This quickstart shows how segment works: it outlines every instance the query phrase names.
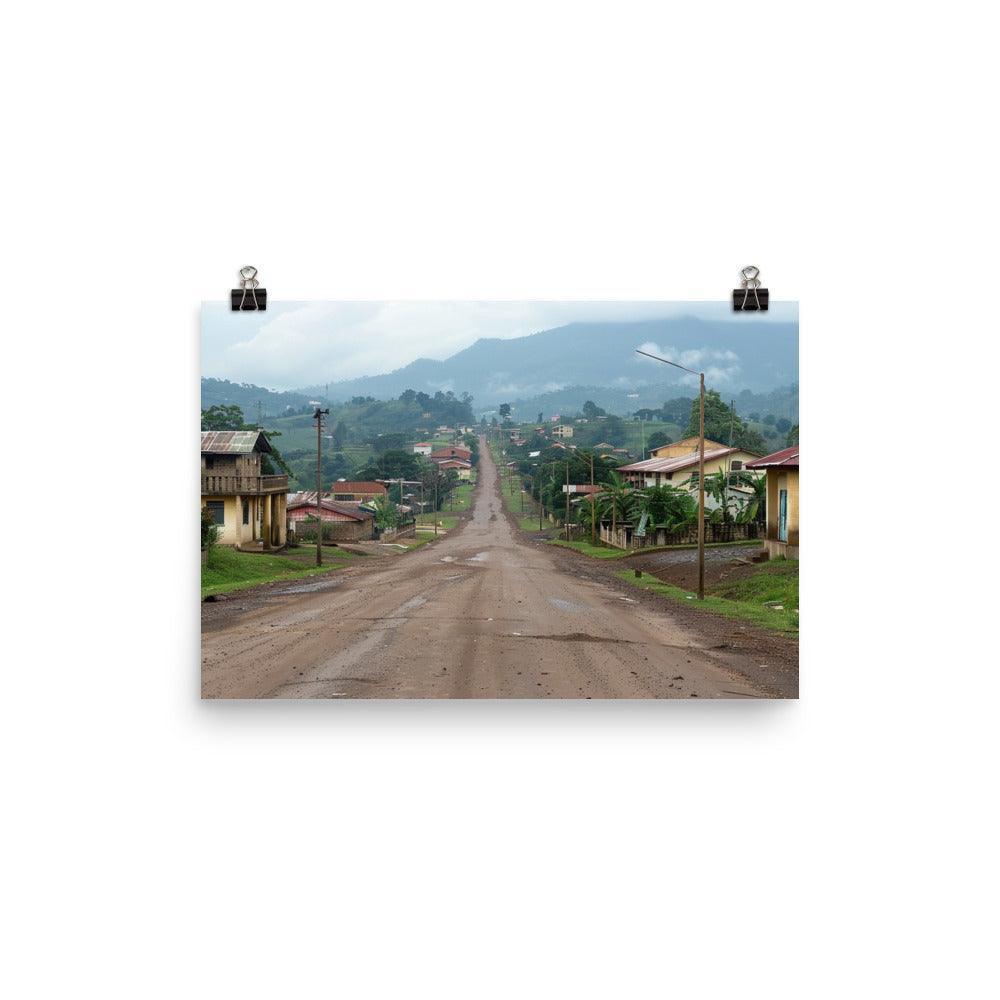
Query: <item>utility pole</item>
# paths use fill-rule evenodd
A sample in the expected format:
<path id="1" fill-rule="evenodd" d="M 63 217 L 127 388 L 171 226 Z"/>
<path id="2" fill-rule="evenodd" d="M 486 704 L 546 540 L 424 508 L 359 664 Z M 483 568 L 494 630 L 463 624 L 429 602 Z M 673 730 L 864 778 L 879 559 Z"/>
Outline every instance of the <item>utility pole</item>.
<path id="1" fill-rule="evenodd" d="M 434 536 L 437 537 L 438 533 L 438 471 L 435 469 L 434 488 Z"/>
<path id="2" fill-rule="evenodd" d="M 700 373 L 699 439 L 699 499 L 698 508 L 699 512 L 698 531 L 698 600 L 704 600 L 705 555 L 705 498 L 704 475 L 705 441 L 705 390 L 704 373 Z"/>
<path id="3" fill-rule="evenodd" d="M 591 449 L 590 458 L 590 478 L 591 492 L 590 496 L 591 514 L 591 543 L 596 545 L 596 498 L 593 491 L 594 483 L 594 459 L 593 452 Z"/>
<path id="4" fill-rule="evenodd" d="M 313 416 L 316 421 L 317 429 L 317 459 L 316 474 L 317 496 L 316 504 L 317 524 L 316 557 L 316 565 L 320 566 L 322 562 L 322 518 L 321 514 L 322 480 L 322 467 L 321 463 L 322 447 L 322 418 L 324 414 L 329 414 L 329 408 L 324 410 L 317 407 Z"/>
<path id="5" fill-rule="evenodd" d="M 704 470 L 705 440 L 704 430 L 705 418 L 705 377 L 703 372 L 696 372 L 672 361 L 637 349 L 636 353 L 667 364 L 699 377 L 699 441 L 698 506 L 698 600 L 704 600 L 705 553 L 705 523 L 704 519 L 705 507 Z"/>
<path id="6" fill-rule="evenodd" d="M 570 539 L 570 502 L 569 479 L 569 460 L 567 459 L 565 468 L 566 490 L 565 513 L 565 519 L 566 537 L 567 543 Z"/>

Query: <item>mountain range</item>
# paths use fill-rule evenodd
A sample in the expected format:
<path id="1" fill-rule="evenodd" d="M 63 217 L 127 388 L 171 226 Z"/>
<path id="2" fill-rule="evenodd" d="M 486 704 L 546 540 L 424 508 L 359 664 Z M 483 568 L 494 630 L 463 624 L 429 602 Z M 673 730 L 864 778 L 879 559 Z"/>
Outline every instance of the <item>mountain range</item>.
<path id="1" fill-rule="evenodd" d="M 394 371 L 317 386 L 303 387 L 301 394 L 315 398 L 323 394 L 336 403 L 356 396 L 395 397 L 405 390 L 470 392 L 476 413 L 489 412 L 504 402 L 521 402 L 528 409 L 535 401 L 577 387 L 602 387 L 630 401 L 629 409 L 658 402 L 669 396 L 689 395 L 697 380 L 683 372 L 635 354 L 636 347 L 658 353 L 706 375 L 706 384 L 726 396 L 744 390 L 759 393 L 798 382 L 798 324 L 779 323 L 748 317 L 719 321 L 682 316 L 637 322 L 575 323 L 514 339 L 483 338 L 445 360 L 418 359 Z"/>

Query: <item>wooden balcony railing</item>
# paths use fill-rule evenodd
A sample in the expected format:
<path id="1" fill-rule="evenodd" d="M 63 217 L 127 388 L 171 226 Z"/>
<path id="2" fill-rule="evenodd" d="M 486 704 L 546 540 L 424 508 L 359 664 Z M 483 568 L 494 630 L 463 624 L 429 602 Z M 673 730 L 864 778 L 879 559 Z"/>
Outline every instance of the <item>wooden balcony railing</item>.
<path id="1" fill-rule="evenodd" d="M 209 472 L 202 472 L 201 495 L 249 495 L 288 492 L 288 475 L 271 475 L 251 476 L 231 474 L 217 474 Z"/>

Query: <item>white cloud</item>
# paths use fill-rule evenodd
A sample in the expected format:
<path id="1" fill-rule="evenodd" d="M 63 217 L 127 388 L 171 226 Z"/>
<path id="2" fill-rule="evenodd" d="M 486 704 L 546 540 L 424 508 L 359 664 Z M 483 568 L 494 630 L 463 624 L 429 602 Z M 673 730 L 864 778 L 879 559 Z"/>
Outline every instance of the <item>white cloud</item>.
<path id="1" fill-rule="evenodd" d="M 591 302 L 344 302 L 286 303 L 274 302 L 265 314 L 233 313 L 221 303 L 206 303 L 203 308 L 202 369 L 204 375 L 279 388 L 296 388 L 396 370 L 421 357 L 443 360 L 484 337 L 507 339 L 523 336 L 577 321 L 628 321 L 661 318 L 685 314 L 717 319 L 729 316 L 723 303 Z M 739 361 L 731 352 L 687 352 L 675 358 L 670 348 L 649 344 L 642 347 L 692 367 L 712 360 L 728 369 Z M 770 319 L 787 321 L 790 310 L 775 302 Z"/>

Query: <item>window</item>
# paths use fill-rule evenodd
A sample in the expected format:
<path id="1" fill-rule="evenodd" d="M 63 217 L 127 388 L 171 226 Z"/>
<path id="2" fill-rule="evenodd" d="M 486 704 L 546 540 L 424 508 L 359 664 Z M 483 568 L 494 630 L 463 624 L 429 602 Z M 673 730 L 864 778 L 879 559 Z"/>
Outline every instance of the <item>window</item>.
<path id="1" fill-rule="evenodd" d="M 731 464 L 731 471 L 739 471 L 743 469 L 743 465 L 742 461 L 738 460 L 734 460 Z"/>
<path id="2" fill-rule="evenodd" d="M 350 501 L 354 500 L 354 493 L 334 493 L 334 500 L 339 501 Z"/>
<path id="3" fill-rule="evenodd" d="M 208 455 L 205 460 L 205 464 L 206 470 L 212 470 L 214 467 L 214 458 Z"/>
<path id="4" fill-rule="evenodd" d="M 249 525 L 250 506 L 248 500 L 244 499 L 242 502 L 242 520 L 244 525 Z"/>
<path id="5" fill-rule="evenodd" d="M 206 503 L 207 508 L 213 514 L 213 523 L 220 525 L 225 525 L 225 506 L 224 501 L 217 501 L 211 500 Z"/>

